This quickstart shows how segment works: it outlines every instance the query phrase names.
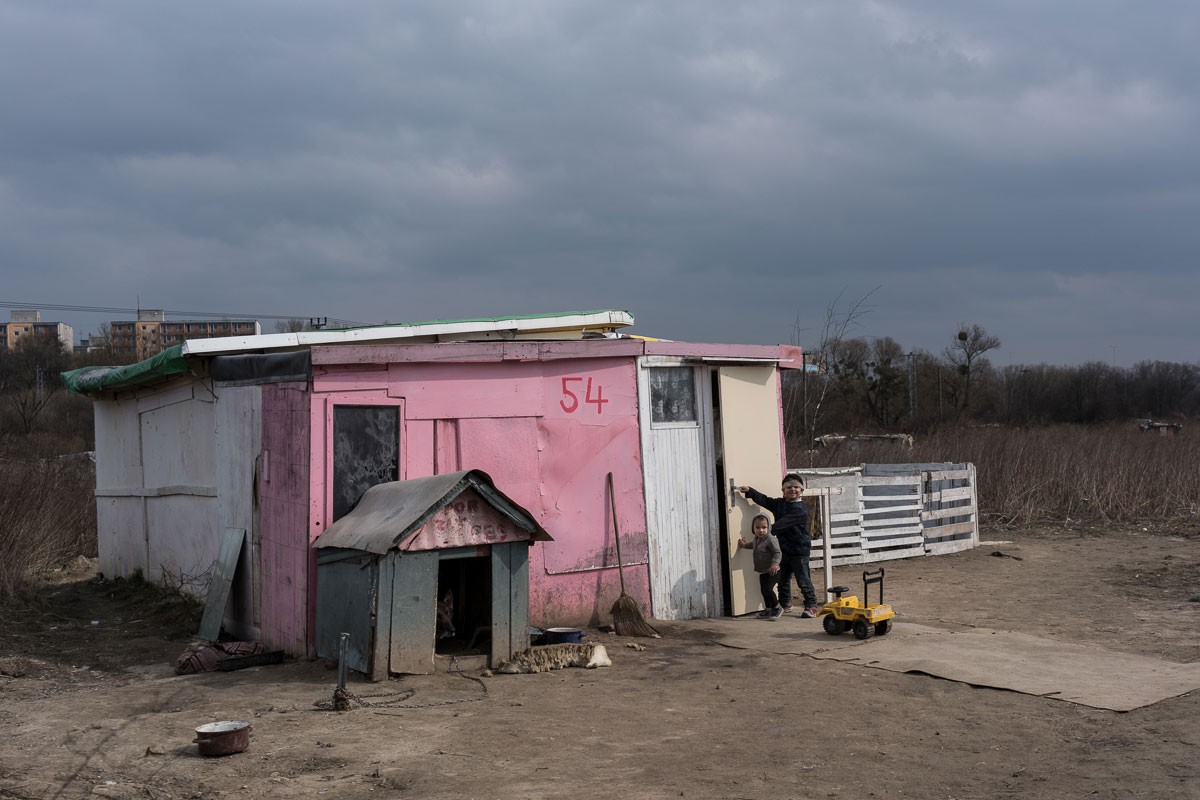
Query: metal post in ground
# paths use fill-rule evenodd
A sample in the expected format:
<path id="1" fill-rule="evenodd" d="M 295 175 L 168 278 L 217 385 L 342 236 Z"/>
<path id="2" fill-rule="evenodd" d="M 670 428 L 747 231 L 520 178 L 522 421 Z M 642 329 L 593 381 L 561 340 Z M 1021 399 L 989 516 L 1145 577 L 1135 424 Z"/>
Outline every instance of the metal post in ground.
<path id="1" fill-rule="evenodd" d="M 346 667 L 348 645 L 350 634 L 343 631 L 340 635 L 339 647 L 338 670 L 338 678 L 337 689 L 344 693 L 347 674 L 347 665 Z"/>

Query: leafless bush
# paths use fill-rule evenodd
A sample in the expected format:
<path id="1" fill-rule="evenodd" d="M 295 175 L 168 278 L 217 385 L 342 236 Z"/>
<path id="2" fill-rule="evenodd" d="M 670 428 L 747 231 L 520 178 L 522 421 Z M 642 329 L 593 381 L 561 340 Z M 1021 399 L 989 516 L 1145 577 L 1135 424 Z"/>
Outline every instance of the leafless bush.
<path id="1" fill-rule="evenodd" d="M 94 466 L 88 458 L 38 458 L 20 459 L 0 457 L 0 605 L 32 599 L 34 589 L 34 576 L 39 572 L 63 565 L 78 555 L 96 556 L 96 515 L 94 497 Z"/>
<path id="2" fill-rule="evenodd" d="M 978 498 L 981 515 L 1003 523 L 1024 524 L 1049 519 L 1092 519 L 1126 521 L 1176 518 L 1200 513 L 1200 453 L 1187 426 L 1179 436 L 1163 436 L 1139 431 L 1135 425 L 1129 424 L 1097 427 L 1059 426 L 1026 429 L 999 427 L 945 429 L 917 439 L 911 450 L 890 444 L 868 443 L 816 453 L 819 466 L 849 466 L 866 463 L 972 462 L 977 468 Z"/>

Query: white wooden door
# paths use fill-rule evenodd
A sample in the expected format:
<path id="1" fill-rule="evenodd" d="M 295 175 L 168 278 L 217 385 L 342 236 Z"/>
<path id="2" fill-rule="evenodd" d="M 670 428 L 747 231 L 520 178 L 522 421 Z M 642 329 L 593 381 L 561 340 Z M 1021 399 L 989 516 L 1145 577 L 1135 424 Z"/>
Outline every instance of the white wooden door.
<path id="1" fill-rule="evenodd" d="M 659 619 L 687 619 L 720 615 L 722 593 L 720 561 L 713 516 L 711 396 L 707 368 L 663 360 L 643 359 L 639 371 L 639 403 L 650 566 L 652 616 Z"/>
<path id="2" fill-rule="evenodd" d="M 754 516 L 763 511 L 732 490 L 730 486 L 749 485 L 766 494 L 777 497 L 784 469 L 781 439 L 781 422 L 779 406 L 779 390 L 776 366 L 755 366 L 719 367 L 719 432 L 723 454 L 725 484 L 724 489 L 727 536 L 724 543 L 727 549 L 727 579 L 730 591 L 730 614 L 739 615 L 761 608 L 761 594 L 750 551 L 735 549 L 739 536 L 752 540 L 751 523 Z"/>

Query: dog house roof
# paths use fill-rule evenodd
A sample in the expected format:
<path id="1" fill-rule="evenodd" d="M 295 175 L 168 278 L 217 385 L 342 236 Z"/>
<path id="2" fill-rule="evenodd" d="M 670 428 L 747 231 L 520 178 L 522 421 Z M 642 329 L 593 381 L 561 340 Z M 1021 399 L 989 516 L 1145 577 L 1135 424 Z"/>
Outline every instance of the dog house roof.
<path id="1" fill-rule="evenodd" d="M 371 487 L 363 496 L 353 510 L 336 521 L 313 542 L 316 548 L 340 548 L 366 551 L 382 555 L 399 545 L 466 490 L 472 489 L 491 506 L 510 520 L 533 541 L 550 541 L 551 537 L 528 512 L 497 489 L 489 475 L 481 470 L 467 470 L 428 477 L 384 483 Z"/>

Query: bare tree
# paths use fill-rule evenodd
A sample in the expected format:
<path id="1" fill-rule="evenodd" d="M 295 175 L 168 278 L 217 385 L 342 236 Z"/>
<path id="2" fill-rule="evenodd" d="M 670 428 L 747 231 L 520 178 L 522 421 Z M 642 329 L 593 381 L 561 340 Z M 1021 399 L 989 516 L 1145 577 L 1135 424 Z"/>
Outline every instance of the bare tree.
<path id="1" fill-rule="evenodd" d="M 308 320 L 295 318 L 276 321 L 274 326 L 277 333 L 289 333 L 313 330 L 312 320 Z"/>
<path id="2" fill-rule="evenodd" d="M 804 363 L 799 380 L 801 385 L 797 387 L 793 384 L 785 405 L 785 423 L 790 439 L 795 436 L 798 424 L 799 439 L 806 451 L 815 438 L 823 404 L 838 375 L 838 353 L 845 349 L 849 333 L 871 309 L 867 301 L 879 289 L 876 287 L 858 299 L 841 306 L 844 290 L 827 307 L 819 340 L 814 348 L 804 347 Z M 791 344 L 800 345 L 804 329 L 797 314 Z"/>
<path id="3" fill-rule="evenodd" d="M 35 422 L 63 386 L 60 374 L 67 366 L 69 357 L 62 342 L 53 333 L 26 337 L 10 351 L 0 354 L 0 397 L 7 408 L 17 419 L 24 434 L 31 434 Z"/>
<path id="4" fill-rule="evenodd" d="M 980 358 L 989 351 L 1001 347 L 1001 342 L 999 338 L 988 334 L 981 325 L 960 323 L 953 344 L 943 352 L 950 365 L 956 368 L 961 380 L 962 391 L 956 403 L 960 411 L 966 411 L 970 405 L 970 392 L 974 371 L 978 368 Z"/>
<path id="5" fill-rule="evenodd" d="M 885 431 L 896 425 L 907 411 L 905 403 L 909 377 L 902 346 L 893 339 L 885 336 L 874 340 L 870 346 L 870 360 L 864 364 L 867 368 L 864 400 L 875 424 Z"/>

